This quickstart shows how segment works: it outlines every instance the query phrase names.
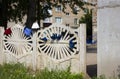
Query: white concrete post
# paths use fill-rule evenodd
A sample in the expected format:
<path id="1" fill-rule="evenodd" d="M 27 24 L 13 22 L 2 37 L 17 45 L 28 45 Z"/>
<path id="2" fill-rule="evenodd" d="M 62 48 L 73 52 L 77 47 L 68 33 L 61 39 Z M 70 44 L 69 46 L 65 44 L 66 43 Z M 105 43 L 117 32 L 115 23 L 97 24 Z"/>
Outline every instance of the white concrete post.
<path id="1" fill-rule="evenodd" d="M 81 72 L 87 73 L 86 72 L 86 24 L 80 24 L 79 32 L 81 33 L 77 33 L 80 35 L 78 35 L 80 40 L 79 39 L 80 43 L 80 50 L 79 48 L 80 52 L 80 68 Z"/>
<path id="2" fill-rule="evenodd" d="M 40 20 L 40 28 L 43 29 L 43 20 Z"/>
<path id="3" fill-rule="evenodd" d="M 4 60 L 3 49 L 4 49 L 3 42 L 3 36 L 4 28 L 2 27 L 0 27 L 0 64 L 3 64 Z"/>
<path id="4" fill-rule="evenodd" d="M 98 76 L 103 74 L 107 77 L 111 77 L 115 76 L 117 77 L 120 72 L 118 72 L 118 68 L 120 71 L 119 65 L 120 67 L 120 0 L 98 0 L 98 12 L 97 17 L 98 33 L 98 49 L 97 58 L 98 62 L 97 60 L 98 68 Z M 111 78 L 114 79 L 116 78 Z"/>
<path id="5" fill-rule="evenodd" d="M 37 67 L 37 33 L 38 32 L 34 31 L 32 40 L 33 42 L 33 52 L 32 56 L 33 54 L 32 58 L 33 66 L 33 70 L 35 71 Z"/>

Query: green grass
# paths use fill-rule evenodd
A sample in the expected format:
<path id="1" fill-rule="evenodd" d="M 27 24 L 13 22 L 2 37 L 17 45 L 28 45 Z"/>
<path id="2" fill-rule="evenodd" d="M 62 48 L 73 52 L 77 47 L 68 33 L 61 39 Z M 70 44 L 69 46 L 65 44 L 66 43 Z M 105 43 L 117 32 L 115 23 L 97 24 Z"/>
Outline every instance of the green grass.
<path id="1" fill-rule="evenodd" d="M 98 77 L 94 77 L 91 79 L 108 79 L 103 75 L 102 75 Z"/>
<path id="2" fill-rule="evenodd" d="M 8 64 L 0 65 L 0 79 L 84 79 L 83 76 L 83 74 L 82 73 L 78 74 L 75 74 L 71 73 L 69 68 L 66 70 L 53 70 L 49 71 L 48 69 L 40 70 L 42 71 L 37 71 L 35 72 L 30 69 L 25 67 L 23 64 L 18 63 L 16 64 Z"/>

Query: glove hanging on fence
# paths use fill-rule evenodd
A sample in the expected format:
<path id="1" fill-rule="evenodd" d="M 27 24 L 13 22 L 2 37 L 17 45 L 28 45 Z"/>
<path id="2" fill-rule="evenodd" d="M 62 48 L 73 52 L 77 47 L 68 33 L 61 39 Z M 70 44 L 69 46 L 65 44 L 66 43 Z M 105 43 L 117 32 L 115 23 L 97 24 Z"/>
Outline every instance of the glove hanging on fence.
<path id="1" fill-rule="evenodd" d="M 32 29 L 25 27 L 23 32 L 26 36 L 30 37 L 32 34 Z"/>
<path id="2" fill-rule="evenodd" d="M 5 30 L 4 33 L 6 35 L 10 35 L 12 33 L 11 28 L 9 28 Z"/>
<path id="3" fill-rule="evenodd" d="M 75 45 L 75 44 L 72 39 L 71 41 L 70 39 L 69 44 L 69 48 L 73 49 Z"/>
<path id="4" fill-rule="evenodd" d="M 60 40 L 61 39 L 61 35 L 60 34 L 56 36 L 58 37 L 55 39 Z"/>
<path id="5" fill-rule="evenodd" d="M 51 37 L 52 40 L 55 40 L 57 38 L 57 34 L 53 34 Z"/>
<path id="6" fill-rule="evenodd" d="M 58 36 L 55 32 L 51 37 L 52 40 L 57 40 L 55 39 L 60 40 L 61 39 L 61 35 L 59 33 Z"/>
<path id="7" fill-rule="evenodd" d="M 40 39 L 44 41 L 46 42 L 48 39 L 45 37 Z"/>

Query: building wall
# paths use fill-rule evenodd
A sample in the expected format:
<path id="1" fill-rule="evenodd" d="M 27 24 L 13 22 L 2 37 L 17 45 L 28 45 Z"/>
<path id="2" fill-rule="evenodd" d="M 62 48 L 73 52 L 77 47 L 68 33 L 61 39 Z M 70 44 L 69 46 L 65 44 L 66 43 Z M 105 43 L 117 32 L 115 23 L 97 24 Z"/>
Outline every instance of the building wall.
<path id="1" fill-rule="evenodd" d="M 97 40 L 97 0 L 91 0 L 94 5 L 95 3 L 95 6 L 92 11 L 92 14 L 93 18 L 92 16 L 93 23 L 92 26 L 93 24 L 93 29 L 92 27 L 93 31 L 93 39 L 95 43 Z M 97 44 L 97 43 L 96 42 L 96 44 Z"/>
<path id="2" fill-rule="evenodd" d="M 62 24 L 67 25 L 65 24 L 69 24 L 69 26 L 74 27 L 78 27 L 79 25 L 79 20 L 81 17 L 82 16 L 83 16 L 85 12 L 84 11 L 80 9 L 80 10 L 77 15 L 75 13 L 74 15 L 71 9 L 67 3 L 66 6 L 66 10 L 65 10 L 68 14 L 69 12 L 69 15 L 65 15 L 67 14 L 62 12 L 63 11 L 57 12 L 54 7 L 52 10 L 52 15 L 53 13 L 52 19 L 52 23 L 55 23 L 55 17 L 60 17 L 64 20 L 62 20 Z M 96 6 L 89 6 L 91 5 L 87 6 L 89 5 L 85 6 L 87 5 L 83 6 L 86 8 L 93 9 L 93 23 L 96 29 L 97 24 L 96 15 L 97 17 L 96 13 L 97 15 L 97 10 Z M 94 0 L 90 1 L 92 0 L 87 0 L 87 2 L 89 2 L 93 4 L 93 3 L 96 4 L 97 2 L 97 0 Z M 74 23 L 74 19 L 76 18 L 77 20 L 77 24 Z"/>
<path id="3" fill-rule="evenodd" d="M 62 19 L 62 24 L 66 24 L 64 25 L 69 24 L 69 26 L 76 27 L 77 26 L 78 28 L 79 24 L 79 20 L 81 16 L 83 16 L 84 13 L 81 9 L 80 11 L 77 15 L 72 13 L 72 11 L 70 7 L 68 5 L 67 8 L 65 11 L 68 13 L 69 13 L 69 15 L 65 15 L 67 14 L 62 12 L 63 11 L 59 12 L 56 12 L 54 7 L 52 11 L 53 11 L 53 18 L 52 16 L 53 20 L 52 22 L 54 23 L 55 21 L 55 17 L 61 17 Z M 77 18 L 78 19 L 77 24 L 78 25 L 74 24 L 74 19 Z"/>

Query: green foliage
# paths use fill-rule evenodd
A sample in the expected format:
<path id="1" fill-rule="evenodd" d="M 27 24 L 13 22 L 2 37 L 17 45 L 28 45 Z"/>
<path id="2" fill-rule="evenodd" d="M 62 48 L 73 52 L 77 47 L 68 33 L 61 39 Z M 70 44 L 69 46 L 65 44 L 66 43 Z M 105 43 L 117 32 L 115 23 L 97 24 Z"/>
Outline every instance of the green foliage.
<path id="1" fill-rule="evenodd" d="M 28 76 L 30 79 L 31 75 L 28 73 L 27 72 L 27 68 L 25 68 L 22 64 L 16 63 L 18 64 L 5 64 L 2 66 L 1 64 L 0 69 L 0 79 L 28 79 Z"/>
<path id="2" fill-rule="evenodd" d="M 98 77 L 94 77 L 91 79 L 108 79 L 104 76 L 106 75 L 102 75 Z"/>
<path id="3" fill-rule="evenodd" d="M 46 69 L 42 71 L 41 70 L 40 74 L 37 75 L 39 75 L 41 79 L 83 79 L 83 74 L 74 74 L 69 71 L 69 69 L 65 70 L 54 70 L 50 71 Z"/>
<path id="4" fill-rule="evenodd" d="M 49 71 L 48 69 L 40 70 L 42 71 L 37 71 L 35 72 L 25 67 L 23 67 L 25 66 L 19 63 L 15 64 L 8 64 L 0 65 L 0 79 L 83 79 L 83 74 L 75 74 L 70 72 L 69 68 L 66 70 L 53 70 Z"/>
<path id="5" fill-rule="evenodd" d="M 28 5 L 29 7 L 28 1 L 30 0 L 6 0 L 6 3 L 4 4 L 7 4 L 8 16 L 8 20 L 11 21 L 17 21 L 15 22 L 20 21 L 22 21 L 22 19 L 25 15 L 25 13 L 26 15 L 29 8 Z M 38 18 L 43 18 L 49 15 L 43 13 L 42 10 L 45 9 L 47 8 L 42 7 L 45 5 L 42 5 L 46 2 L 48 5 L 48 9 L 52 7 L 50 6 L 54 6 L 60 3 L 62 6 L 63 4 L 63 6 L 65 10 L 65 6 L 67 2 L 63 0 L 64 1 L 60 0 L 57 0 L 53 2 L 54 1 L 48 0 L 34 0 L 39 2 L 37 2 L 38 4 L 37 3 L 36 8 L 39 8 L 35 10 L 39 10 L 40 14 L 38 14 L 37 18 L 40 17 Z M 73 0 L 69 1 L 69 0 L 67 1 L 71 4 L 69 6 L 74 10 L 73 7 L 74 9 L 74 5 L 76 5 L 80 7 L 82 9 L 84 9 L 83 5 L 84 7 L 84 4 L 88 4 L 86 3 L 81 0 Z M 72 12 L 74 13 L 74 11 Z"/>
<path id="6" fill-rule="evenodd" d="M 85 8 L 85 12 L 84 16 L 81 17 L 79 21 L 79 23 L 86 23 L 87 29 L 87 36 L 90 37 L 88 36 L 92 35 L 92 10 L 86 9 Z"/>
<path id="7" fill-rule="evenodd" d="M 48 11 L 48 9 L 49 9 L 56 6 L 60 4 L 63 5 L 63 12 L 65 12 L 67 2 L 68 4 L 69 2 L 69 6 L 71 7 L 73 13 L 76 14 L 78 13 L 78 8 L 77 10 L 75 6 L 79 7 L 79 9 L 85 10 L 84 6 L 85 4 L 88 5 L 92 5 L 92 4 L 85 2 L 82 0 L 4 0 L 4 3 L 1 3 L 5 6 L 2 7 L 5 11 L 0 12 L 3 14 L 3 18 L 2 16 L 3 20 L 4 18 L 6 19 L 1 21 L 2 23 L 4 22 L 5 24 L 0 24 L 6 27 L 7 26 L 7 22 L 10 21 L 18 22 L 18 21 L 22 22 L 22 20 L 25 15 L 27 16 L 26 25 L 26 26 L 31 27 L 31 25 L 32 25 L 34 21 L 31 19 L 35 18 L 35 20 L 37 20 L 40 25 L 39 21 L 42 19 L 44 19 L 48 17 L 52 17 L 51 16 Z M 32 3 L 29 2 L 33 1 L 32 2 Z M 4 14 L 5 12 L 5 16 Z"/>
<path id="8" fill-rule="evenodd" d="M 27 12 L 28 6 L 28 0 L 7 0 L 5 4 L 7 4 L 7 15 L 8 13 L 7 17 L 8 21 L 16 21 L 14 22 L 20 21 L 20 23 Z"/>

